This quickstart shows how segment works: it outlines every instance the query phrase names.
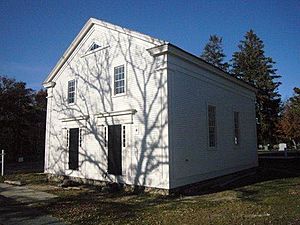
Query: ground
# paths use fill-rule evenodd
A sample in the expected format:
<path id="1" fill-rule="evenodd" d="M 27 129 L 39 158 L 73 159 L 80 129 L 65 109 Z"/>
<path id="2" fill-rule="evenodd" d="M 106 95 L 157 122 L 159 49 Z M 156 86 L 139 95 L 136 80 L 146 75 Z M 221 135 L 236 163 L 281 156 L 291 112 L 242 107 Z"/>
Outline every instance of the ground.
<path id="1" fill-rule="evenodd" d="M 94 187 L 84 187 L 79 190 L 74 190 L 59 188 L 53 183 L 51 184 L 47 183 L 44 175 L 36 173 L 18 173 L 7 176 L 6 179 L 19 179 L 27 183 L 30 188 L 37 190 L 41 190 L 59 196 L 46 204 L 39 204 L 30 207 L 45 214 L 52 215 L 69 224 L 189 224 L 218 224 L 222 225 L 227 224 L 300 224 L 300 159 L 261 159 L 260 166 L 256 174 L 245 178 L 227 186 L 204 190 L 197 190 L 185 195 L 164 197 L 156 195 L 125 193 L 121 192 L 115 193 L 109 193 L 101 191 Z"/>

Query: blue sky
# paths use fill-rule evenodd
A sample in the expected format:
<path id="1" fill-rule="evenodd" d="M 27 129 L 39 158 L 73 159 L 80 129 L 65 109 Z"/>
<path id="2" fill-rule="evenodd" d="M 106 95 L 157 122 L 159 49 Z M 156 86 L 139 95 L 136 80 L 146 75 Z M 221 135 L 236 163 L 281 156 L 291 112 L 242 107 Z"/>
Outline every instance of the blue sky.
<path id="1" fill-rule="evenodd" d="M 265 43 L 266 56 L 270 56 L 277 62 L 276 67 L 280 75 L 282 84 L 279 90 L 284 100 L 292 94 L 292 88 L 296 86 L 300 87 L 300 1 L 189 1 L 123 1 L 57 1 L 53 0 L 33 1 L 7 1 L 1 0 L 0 7 L 0 74 L 9 76 L 27 82 L 28 86 L 34 89 L 39 89 L 43 80 L 51 70 L 85 23 L 91 17 L 97 18 L 168 41 L 194 54 L 199 55 L 211 34 L 216 34 L 223 37 L 224 50 L 229 60 L 233 52 L 237 50 L 238 42 L 243 39 L 245 32 L 252 28 Z"/>

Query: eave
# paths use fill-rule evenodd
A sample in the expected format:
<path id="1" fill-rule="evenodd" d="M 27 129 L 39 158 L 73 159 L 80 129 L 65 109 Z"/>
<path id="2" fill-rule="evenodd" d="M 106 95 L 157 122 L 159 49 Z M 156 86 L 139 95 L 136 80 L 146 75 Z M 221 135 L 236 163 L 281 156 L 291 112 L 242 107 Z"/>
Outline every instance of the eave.
<path id="1" fill-rule="evenodd" d="M 238 85 L 243 87 L 256 93 L 257 93 L 258 89 L 254 87 L 245 82 L 234 77 L 230 74 L 213 65 L 194 55 L 170 43 L 168 43 L 148 49 L 147 49 L 150 54 L 154 57 L 159 56 L 165 54 L 171 54 L 197 66 L 198 66 L 215 74 Z"/>

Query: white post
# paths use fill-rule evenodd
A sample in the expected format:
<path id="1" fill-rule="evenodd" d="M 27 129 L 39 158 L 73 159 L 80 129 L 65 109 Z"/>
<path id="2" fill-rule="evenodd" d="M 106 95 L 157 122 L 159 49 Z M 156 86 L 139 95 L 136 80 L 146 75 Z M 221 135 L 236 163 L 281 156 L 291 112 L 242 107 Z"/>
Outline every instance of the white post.
<path id="1" fill-rule="evenodd" d="M 4 150 L 2 150 L 1 155 L 1 176 L 4 176 Z"/>

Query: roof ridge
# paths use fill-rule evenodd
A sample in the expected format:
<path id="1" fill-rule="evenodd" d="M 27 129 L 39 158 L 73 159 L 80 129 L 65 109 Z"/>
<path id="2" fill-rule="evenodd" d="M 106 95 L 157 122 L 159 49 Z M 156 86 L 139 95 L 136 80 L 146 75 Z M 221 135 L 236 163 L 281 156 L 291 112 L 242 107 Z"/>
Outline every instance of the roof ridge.
<path id="1" fill-rule="evenodd" d="M 100 25 L 100 26 L 107 25 L 108 28 L 113 28 L 118 31 L 122 30 L 122 32 L 128 34 L 132 35 L 132 33 L 134 33 L 139 36 L 141 36 L 145 38 L 148 38 L 153 41 L 150 42 L 158 42 L 158 44 L 163 44 L 168 43 L 167 41 L 153 37 L 153 36 L 130 29 L 123 27 L 122 26 L 111 23 L 104 20 L 96 19 L 98 18 L 92 18 L 92 17 L 87 21 L 90 21 L 95 24 Z"/>

